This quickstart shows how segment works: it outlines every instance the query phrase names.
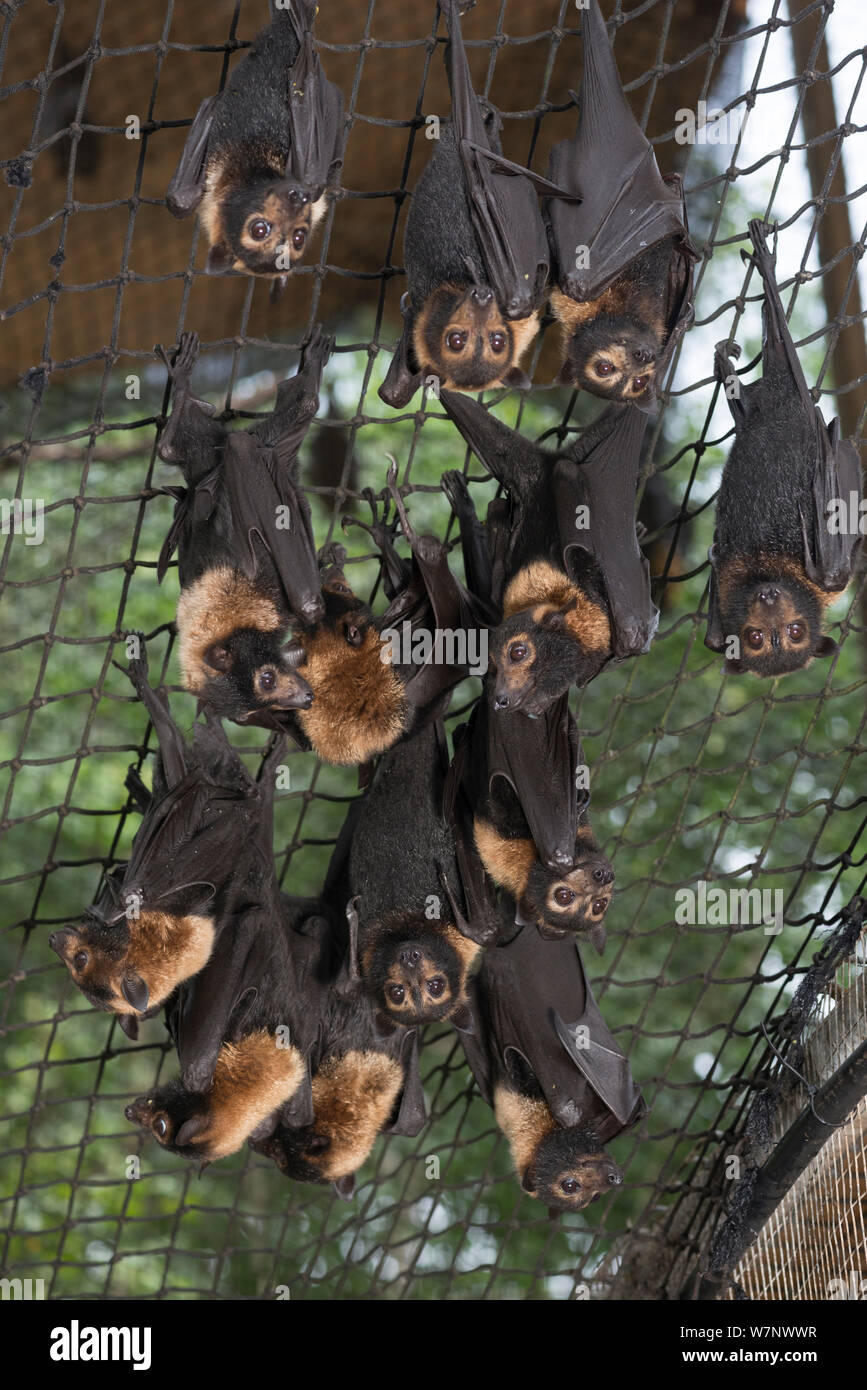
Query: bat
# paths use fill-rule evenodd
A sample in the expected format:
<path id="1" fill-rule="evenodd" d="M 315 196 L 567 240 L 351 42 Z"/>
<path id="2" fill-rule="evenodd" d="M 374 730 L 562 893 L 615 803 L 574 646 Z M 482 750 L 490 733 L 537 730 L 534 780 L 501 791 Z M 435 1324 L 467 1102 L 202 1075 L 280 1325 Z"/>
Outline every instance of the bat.
<path id="1" fill-rule="evenodd" d="M 607 1028 L 595 1002 L 578 951 L 570 939 L 543 941 L 524 927 L 508 944 L 487 949 L 470 991 L 478 1026 L 473 1034 L 462 1036 L 462 1045 L 484 1100 L 494 1109 L 496 1121 L 509 1143 L 513 1162 L 524 1191 L 555 1209 L 578 1212 L 622 1181 L 622 1174 L 603 1146 L 642 1119 L 647 1109 L 622 1051 Z"/>
<path id="2" fill-rule="evenodd" d="M 405 323 L 398 347 L 379 394 L 387 404 L 402 408 L 431 373 L 450 389 L 472 391 L 497 386 L 528 388 L 529 380 L 518 364 L 537 334 L 548 275 L 550 253 L 536 191 L 557 191 L 547 181 L 501 156 L 499 115 L 474 94 L 463 42 L 457 0 L 443 0 L 441 7 L 449 32 L 447 67 L 451 96 L 451 118 L 441 124 L 433 155 L 412 193 L 405 234 L 404 253 L 408 286 L 401 305 Z"/>
<path id="3" fill-rule="evenodd" d="M 468 654 L 492 621 L 493 613 L 469 593 L 450 572 L 447 547 L 431 536 L 415 533 L 396 483 L 396 466 L 391 463 L 387 489 L 412 555 L 408 562 L 398 556 L 393 543 L 393 528 L 380 513 L 372 491 L 364 490 L 373 514 L 372 525 L 347 517 L 343 525 L 363 526 L 380 550 L 383 586 L 390 601 L 386 613 L 379 618 L 353 591 L 345 577 L 346 551 L 333 544 L 321 552 L 324 620 L 315 624 L 295 623 L 295 639 L 286 651 L 313 692 L 313 704 L 284 716 L 282 726 L 329 764 L 363 765 L 443 711 L 453 688 L 469 674 Z M 428 647 L 420 653 L 418 642 Z"/>
<path id="4" fill-rule="evenodd" d="M 246 56 L 231 72 L 224 91 L 203 101 L 194 119 L 177 168 L 167 189 L 167 205 L 175 218 L 185 218 L 197 209 L 209 248 L 205 269 L 209 275 L 235 270 L 285 283 L 286 275 L 301 260 L 327 208 L 326 190 L 331 187 L 342 162 L 345 136 L 342 93 L 325 76 L 313 43 L 312 28 L 316 10 L 313 0 L 288 0 L 279 7 L 272 5 L 272 24 L 259 34 Z"/>
<path id="5" fill-rule="evenodd" d="M 822 631 L 825 609 L 849 584 L 860 537 L 857 524 L 863 485 L 859 457 L 855 443 L 842 440 L 837 419 L 828 427 L 814 404 L 790 334 L 775 277 L 776 245 L 771 253 L 761 221 L 749 222 L 753 262 L 763 283 L 762 378 L 747 385 L 741 384 L 729 354 L 740 356 L 738 344 L 718 343 L 715 356 L 715 378 L 725 384 L 736 435 L 724 469 L 717 501 L 705 643 L 714 652 L 726 652 L 724 671 L 772 677 L 802 668 L 814 657 L 830 657 L 838 645 Z"/>
<path id="6" fill-rule="evenodd" d="M 176 612 L 182 684 L 226 719 L 278 729 L 280 711 L 310 705 L 313 693 L 286 653 L 287 634 L 292 615 L 316 622 L 324 613 L 310 512 L 298 480 L 298 453 L 317 409 L 322 372 L 334 341 L 316 329 L 303 352 L 298 372 L 279 386 L 275 411 L 250 429 L 230 431 L 214 417 L 211 407 L 192 396 L 190 382 L 200 349 L 195 333 L 183 333 L 171 371 L 173 411 L 157 445 L 161 459 L 182 468 L 187 489 L 165 489 L 177 498 L 175 517 L 159 558 L 158 579 L 164 576 L 171 556 L 177 548 L 181 591 Z"/>
<path id="7" fill-rule="evenodd" d="M 464 820 L 464 839 L 470 839 L 491 882 L 507 891 L 513 900 L 516 925 L 535 925 L 544 938 L 560 938 L 568 932 L 586 934 L 601 954 L 605 945 L 604 919 L 611 900 L 615 869 L 600 851 L 588 819 L 589 792 L 579 787 L 583 756 L 577 728 L 564 693 L 535 720 L 519 714 L 492 717 L 484 697 L 475 707 L 468 723 L 454 733 L 455 752 L 449 775 L 458 786 L 447 785 L 446 798 L 460 796 L 462 805 L 453 812 Z"/>
<path id="8" fill-rule="evenodd" d="M 639 547 L 635 522 L 635 502 L 641 447 L 648 415 L 632 405 L 609 405 L 575 445 L 551 452 L 517 434 L 471 398 L 444 390 L 440 400 L 472 450 L 507 491 L 506 503 L 496 500 L 483 536 L 462 475 L 448 471 L 442 480 L 459 520 L 465 556 L 480 584 L 489 584 L 503 619 L 490 635 L 488 684 L 495 710 L 537 715 L 573 685 L 584 686 L 608 664 L 648 650 L 660 616 L 651 599 L 649 566 Z"/>
<path id="9" fill-rule="evenodd" d="M 320 902 L 283 899 L 290 910 L 284 914 L 298 989 L 304 1001 L 304 1014 L 316 1023 L 315 1037 L 306 1057 L 310 1082 L 303 1107 L 295 1097 L 282 1107 L 272 1133 L 252 1138 L 250 1147 L 272 1159 L 283 1175 L 306 1183 L 331 1183 L 343 1198 L 351 1197 L 356 1173 L 368 1156 L 379 1133 L 415 1136 L 427 1119 L 418 1065 L 418 1035 L 416 1029 L 379 1030 L 369 999 L 349 984 L 349 938 L 345 918 L 335 913 L 335 903 L 340 900 L 335 862 L 346 858 L 346 838 L 341 839 Z"/>
<path id="10" fill-rule="evenodd" d="M 413 1027 L 423 1023 L 449 1020 L 458 1030 L 473 1027 L 467 1004 L 467 974 L 480 950 L 459 900 L 460 881 L 452 835 L 442 807 L 447 763 L 443 725 L 433 721 L 382 757 L 366 794 L 350 811 L 348 871 L 351 896 L 349 909 L 352 973 L 374 1006 L 381 1027 Z"/>
<path id="11" fill-rule="evenodd" d="M 676 346 L 694 318 L 691 302 L 693 263 L 699 258 L 689 238 L 680 175 L 661 176 L 652 148 L 635 119 L 626 99 L 597 0 L 591 0 L 583 9 L 581 114 L 575 135 L 553 147 L 548 177 L 567 197 L 548 197 L 546 207 L 557 284 L 550 295 L 550 308 L 561 326 L 563 362 L 558 380 L 612 400 L 647 402 L 659 388 Z"/>
<path id="12" fill-rule="evenodd" d="M 275 761 L 284 749 L 281 741 L 263 765 L 258 818 L 248 827 L 251 839 L 228 856 L 232 878 L 223 922 L 211 957 L 196 976 L 182 983 L 166 1006 L 166 1022 L 178 1055 L 181 1075 L 131 1102 L 124 1114 L 170 1152 L 203 1165 L 237 1152 L 246 1141 L 268 1139 L 284 1114 L 309 1115 L 312 1059 L 321 1027 L 322 999 L 303 953 L 293 953 L 291 924 L 297 905 L 280 894 L 273 857 L 273 800 Z"/>
<path id="13" fill-rule="evenodd" d="M 116 1014 L 125 1033 L 135 1039 L 139 1019 L 152 1016 L 181 984 L 204 968 L 212 954 L 234 893 L 243 887 L 247 875 L 261 873 L 264 823 L 270 824 L 269 785 L 282 751 L 280 744 L 268 758 L 261 782 L 253 782 L 213 715 L 195 727 L 192 747 L 187 744 L 171 716 L 167 700 L 148 685 L 146 657 L 130 662 L 129 675 L 152 720 L 160 744 L 153 787 L 126 866 L 107 877 L 97 903 L 88 909 L 81 924 L 53 933 L 48 941 L 67 967 L 72 980 L 94 1007 Z"/>

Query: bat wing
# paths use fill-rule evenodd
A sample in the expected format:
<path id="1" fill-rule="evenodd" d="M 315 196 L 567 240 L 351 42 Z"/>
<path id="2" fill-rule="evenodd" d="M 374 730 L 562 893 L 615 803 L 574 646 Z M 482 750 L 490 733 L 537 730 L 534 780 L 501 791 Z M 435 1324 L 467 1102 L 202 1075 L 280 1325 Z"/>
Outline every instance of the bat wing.
<path id="1" fill-rule="evenodd" d="M 811 419 L 816 419 L 816 411 L 789 328 L 776 279 L 776 245 L 772 252 L 768 245 L 765 234 L 765 224 L 759 219 L 752 219 L 748 224 L 750 237 L 754 248 L 751 256 L 742 253 L 759 271 L 763 287 L 762 319 L 763 323 L 763 370 L 766 375 L 771 367 L 782 368 L 790 374 L 792 386 L 806 415 Z"/>
<path id="2" fill-rule="evenodd" d="M 705 638 L 705 644 L 712 652 L 722 652 L 725 647 L 725 641 L 726 635 L 723 628 L 719 601 L 718 584 L 716 573 L 716 553 L 715 546 L 711 546 L 708 553 L 710 565 L 708 596 L 708 607 L 707 628 Z"/>
<path id="3" fill-rule="evenodd" d="M 546 865 L 562 868 L 573 865 L 579 816 L 589 802 L 588 793 L 576 791 L 576 770 L 581 757 L 577 727 L 569 709 L 567 691 L 537 718 L 531 719 L 520 713 L 490 715 L 485 707 L 484 714 L 487 724 L 487 774 L 490 787 L 498 777 L 503 777 L 511 786 L 520 803 L 540 859 Z"/>
<path id="4" fill-rule="evenodd" d="M 220 96 L 213 96 L 202 102 L 192 123 L 179 163 L 167 189 L 166 200 L 169 210 L 176 218 L 183 219 L 197 208 L 204 194 L 204 167 L 213 119 Z"/>
<path id="5" fill-rule="evenodd" d="M 612 629 L 612 653 L 616 661 L 648 650 L 660 618 L 651 598 L 649 563 L 639 547 L 635 524 L 635 502 L 641 446 L 649 416 L 632 405 L 614 405 L 607 408 L 570 454 L 558 460 L 554 472 L 554 489 L 566 573 L 580 572 L 583 551 L 593 559 L 602 573 Z M 584 504 L 587 513 L 579 513 L 575 508 Z"/>
<path id="6" fill-rule="evenodd" d="M 634 117 L 625 96 L 598 2 L 591 0 L 583 15 L 581 113 L 576 136 L 555 146 L 551 156 L 550 179 L 566 195 L 549 199 L 548 212 L 561 286 L 570 297 L 580 301 L 595 299 L 635 258 L 667 236 L 682 236 L 687 262 L 695 255 L 687 238 L 681 183 L 662 179 L 653 150 Z M 574 202 L 574 194 L 581 193 L 583 202 Z"/>
<path id="7" fill-rule="evenodd" d="M 488 1105 L 494 1106 L 495 1073 L 491 1049 L 491 1037 L 487 1012 L 487 993 L 479 987 L 477 978 L 469 982 L 467 993 L 473 1015 L 476 1020 L 476 1029 L 471 1033 L 461 1032 L 460 1039 L 469 1067 L 475 1079 L 482 1097 Z"/>
<path id="8" fill-rule="evenodd" d="M 534 184 L 550 191 L 549 184 L 502 157 L 472 86 L 461 30 L 458 0 L 448 0 L 442 5 L 450 37 L 448 67 L 452 104 L 452 116 L 474 230 L 484 259 L 488 280 L 507 319 L 526 318 L 536 306 L 548 275 L 548 249 L 544 225 L 539 210 Z"/>
<path id="9" fill-rule="evenodd" d="M 442 405 L 470 448 L 493 476 L 509 490 L 511 496 L 522 502 L 531 497 L 538 484 L 540 476 L 548 465 L 546 453 L 540 446 L 527 439 L 493 416 L 491 412 L 469 395 L 443 390 L 440 397 Z"/>
<path id="10" fill-rule="evenodd" d="M 860 540 L 859 523 L 862 492 L 862 475 L 859 455 L 854 442 L 841 440 L 838 420 L 833 420 L 829 429 L 817 410 L 817 426 L 819 453 L 814 469 L 812 493 L 812 516 L 807 518 L 801 509 L 805 572 L 810 579 L 826 591 L 838 591 L 846 588 L 851 577 L 855 552 Z M 833 505 L 841 503 L 846 521 L 835 515 Z M 849 527 L 854 519 L 854 533 Z"/>
<path id="11" fill-rule="evenodd" d="M 452 832 L 456 860 L 466 907 L 466 919 L 460 926 L 464 934 L 481 946 L 489 946 L 501 938 L 495 907 L 495 890 L 475 846 L 471 810 L 468 804 L 465 789 L 473 747 L 469 724 L 454 730 L 454 753 L 446 775 L 443 794 L 443 814 Z M 479 709 L 478 704 L 469 723 L 474 721 Z"/>
<path id="12" fill-rule="evenodd" d="M 271 559 L 291 610 L 303 617 L 314 611 L 321 615 L 320 579 L 308 507 L 289 470 L 281 468 L 276 454 L 262 446 L 256 438 L 244 431 L 235 431 L 227 441 L 223 463 L 223 480 L 236 539 L 237 565 L 253 580 L 261 564 L 255 543 L 259 542 Z"/>
<path id="13" fill-rule="evenodd" d="M 212 956 L 201 972 L 182 986 L 173 1020 L 173 1032 L 185 1088 L 192 1091 L 205 1091 L 211 1084 L 220 1048 L 254 1002 L 266 968 L 268 953 L 264 948 L 269 928 L 268 915 L 258 909 L 241 913 L 220 931 Z"/>
<path id="14" fill-rule="evenodd" d="M 298 372 L 279 385 L 275 410 L 258 424 L 247 431 L 276 454 L 278 471 L 287 472 L 293 483 L 297 482 L 298 453 L 319 407 L 319 396 L 324 368 L 333 350 L 334 340 L 317 325 L 302 352 Z"/>
<path id="15" fill-rule="evenodd" d="M 638 1117 L 642 1102 L 625 1058 L 607 1029 L 595 1005 L 578 950 L 570 939 L 544 941 L 526 927 L 512 942 L 487 952 L 479 979 L 486 994 L 493 1049 L 503 1070 L 514 1077 L 529 1069 L 555 1118 L 564 1127 L 590 1123 L 602 1139 L 610 1137 Z"/>
<path id="16" fill-rule="evenodd" d="M 418 1029 L 404 1030 L 404 1035 L 400 1040 L 400 1060 L 404 1074 L 404 1082 L 398 1105 L 398 1114 L 387 1132 L 412 1138 L 419 1133 L 426 1123 L 427 1115 L 424 1094 L 420 1075 Z"/>
<path id="17" fill-rule="evenodd" d="M 404 318 L 404 325 L 389 367 L 379 391 L 380 398 L 396 409 L 403 409 L 420 387 L 424 379 L 424 373 L 417 370 L 414 364 L 412 352 L 412 333 L 411 314 L 408 304 L 408 297 L 404 295 L 401 302 L 401 311 Z"/>
<path id="18" fill-rule="evenodd" d="M 309 189 L 315 201 L 331 181 L 342 163 L 345 136 L 343 95 L 339 88 L 326 78 L 313 42 L 312 27 L 315 7 L 298 0 L 289 0 L 286 6 L 299 42 L 299 51 L 289 76 L 289 104 L 290 150 L 285 176 Z"/>

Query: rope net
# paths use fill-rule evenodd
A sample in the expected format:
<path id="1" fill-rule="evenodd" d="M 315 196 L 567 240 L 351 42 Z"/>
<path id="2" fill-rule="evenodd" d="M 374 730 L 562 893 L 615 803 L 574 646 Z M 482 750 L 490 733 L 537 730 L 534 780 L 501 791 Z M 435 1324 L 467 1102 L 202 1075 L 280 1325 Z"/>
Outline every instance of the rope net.
<path id="1" fill-rule="evenodd" d="M 770 1084 L 767 1022 L 788 1008 L 813 955 L 865 881 L 865 664 L 863 575 L 830 613 L 839 654 L 779 681 L 725 677 L 702 643 L 713 504 L 732 429 L 712 373 L 713 342 L 738 337 L 747 364 L 760 353 L 760 283 L 740 257 L 749 216 L 779 224 L 778 276 L 803 365 L 825 413 L 863 443 L 867 374 L 859 279 L 866 234 L 864 54 L 841 6 L 797 0 L 653 0 L 604 6 L 627 94 L 665 170 L 683 170 L 697 266 L 696 315 L 646 443 L 642 513 L 662 617 L 651 652 L 591 682 L 574 705 L 592 778 L 594 831 L 618 873 L 605 956 L 586 959 L 596 997 L 651 1107 L 640 1127 L 611 1146 L 626 1183 L 582 1213 L 554 1220 L 520 1189 L 492 1115 L 477 1095 L 453 1030 L 428 1029 L 421 1056 L 430 1121 L 417 1139 L 379 1139 L 349 1205 L 328 1190 L 292 1184 L 246 1148 L 199 1175 L 127 1125 L 123 1106 L 178 1068 L 159 1018 L 131 1045 L 110 1016 L 90 1010 L 46 941 L 93 900 L 103 871 L 123 862 L 137 823 L 123 787 L 130 763 L 151 772 L 153 734 L 123 675 L 125 633 L 147 634 L 151 680 L 169 687 L 175 719 L 189 729 L 195 702 L 178 688 L 173 643 L 176 572 L 157 585 L 156 562 L 172 513 L 161 487 L 178 479 L 154 452 L 167 401 L 166 369 L 152 348 L 194 327 L 203 341 L 195 388 L 233 419 L 266 411 L 317 320 L 337 336 L 301 464 L 319 545 L 340 534 L 338 519 L 386 481 L 386 449 L 397 457 L 415 528 L 454 539 L 440 474 L 465 463 L 478 511 L 494 491 L 433 398 L 396 413 L 376 396 L 398 333 L 406 195 L 427 158 L 424 115 L 449 113 L 437 7 L 326 0 L 315 31 L 327 75 L 344 90 L 350 131 L 340 192 L 316 249 L 277 304 L 249 277 L 207 280 L 193 220 L 177 224 L 165 210 L 165 190 L 193 115 L 268 18 L 254 0 L 141 6 L 8 0 L 0 8 L 2 152 L 2 497 L 40 504 L 41 543 L 5 512 L 1 576 L 6 612 L 2 692 L 3 981 L 2 1273 L 42 1281 L 47 1298 L 674 1298 L 706 1258 L 738 1184 L 720 1177 L 750 1108 Z M 474 83 L 504 114 L 504 153 L 544 173 L 549 146 L 574 128 L 581 10 L 563 0 L 482 0 L 463 20 Z M 833 1297 L 829 1283 L 863 1267 L 863 1105 L 788 1198 L 813 1234 L 796 1252 L 782 1210 L 760 1261 L 736 1276 L 751 1297 Z M 285 890 L 317 892 L 357 776 L 294 752 L 289 790 L 278 794 L 276 851 Z M 579 430 L 589 417 L 587 398 L 551 386 L 557 355 L 550 328 L 536 341 L 533 393 L 506 396 L 496 413 L 531 437 Z M 763 924 L 742 923 L 731 910 L 690 921 L 683 893 L 762 891 Z M 723 109 L 725 139 L 677 140 L 677 110 Z M 377 568 L 357 527 L 345 538 L 359 593 L 374 585 Z M 253 732 L 226 726 L 252 770 L 266 745 Z M 468 681 L 451 705 L 464 711 L 479 685 Z"/>

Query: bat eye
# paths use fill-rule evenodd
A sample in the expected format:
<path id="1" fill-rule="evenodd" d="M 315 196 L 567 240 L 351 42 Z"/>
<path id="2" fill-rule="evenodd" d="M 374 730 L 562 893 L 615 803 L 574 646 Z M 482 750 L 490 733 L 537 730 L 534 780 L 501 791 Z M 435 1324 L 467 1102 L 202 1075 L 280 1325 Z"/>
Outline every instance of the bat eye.
<path id="1" fill-rule="evenodd" d="M 457 352 L 462 351 L 467 341 L 467 332 L 454 330 L 446 334 L 445 341 L 446 345 L 450 351 Z"/>
<path id="2" fill-rule="evenodd" d="M 595 374 L 600 377 L 608 377 L 616 370 L 614 364 L 606 360 L 601 360 L 594 365 Z"/>
<path id="3" fill-rule="evenodd" d="M 506 335 L 502 332 L 497 331 L 490 334 L 489 339 L 491 350 L 496 354 L 500 354 L 506 349 L 507 343 Z"/>
<path id="4" fill-rule="evenodd" d="M 601 915 L 606 911 L 608 904 L 607 898 L 598 898 L 593 900 L 592 905 L 592 911 L 594 915 Z"/>
<path id="5" fill-rule="evenodd" d="M 300 252 L 305 246 L 307 238 L 307 233 L 305 229 L 299 228 L 294 231 L 292 235 L 292 243 L 293 249 Z"/>
<path id="6" fill-rule="evenodd" d="M 646 388 L 650 379 L 648 375 L 643 376 L 638 376 L 633 379 L 632 386 L 634 393 L 642 393 Z"/>
<path id="7" fill-rule="evenodd" d="M 167 1117 L 163 1114 L 159 1114 L 154 1118 L 152 1127 L 156 1137 L 163 1138 L 167 1136 L 169 1127 Z"/>
<path id="8" fill-rule="evenodd" d="M 390 985 L 386 992 L 389 999 L 393 1004 L 398 1005 L 403 1003 L 405 996 L 405 991 L 403 986 L 397 985 Z"/>
<path id="9" fill-rule="evenodd" d="M 81 950 L 75 954 L 73 961 L 73 965 L 76 971 L 81 971 L 85 969 L 88 963 L 89 957 L 87 951 Z"/>
<path id="10" fill-rule="evenodd" d="M 271 224 L 263 218 L 255 218 L 249 225 L 248 232 L 251 238 L 256 241 L 262 241 L 266 239 L 271 231 Z"/>
<path id="11" fill-rule="evenodd" d="M 520 663 L 525 659 L 528 653 L 528 649 L 526 644 L 522 642 L 513 642 L 508 650 L 508 654 L 511 661 L 515 663 Z"/>
<path id="12" fill-rule="evenodd" d="M 277 682 L 277 676 L 275 671 L 269 668 L 259 673 L 257 680 L 258 688 L 263 692 L 269 692 L 275 689 Z"/>
<path id="13" fill-rule="evenodd" d="M 581 1184 L 575 1177 L 562 1179 L 560 1186 L 561 1190 L 568 1195 L 573 1195 L 581 1189 Z"/>
<path id="14" fill-rule="evenodd" d="M 804 639 L 806 635 L 806 625 L 798 621 L 790 623 L 787 627 L 787 633 L 791 641 L 795 643 L 801 643 Z"/>
<path id="15" fill-rule="evenodd" d="M 426 982 L 426 988 L 431 997 L 438 998 L 442 996 L 445 988 L 445 980 L 441 977 L 436 977 Z"/>
<path id="16" fill-rule="evenodd" d="M 571 890 L 564 887 L 560 887 L 555 890 L 554 895 L 554 899 L 560 906 L 567 907 L 574 901 L 576 894 Z"/>
<path id="17" fill-rule="evenodd" d="M 753 650 L 759 650 L 764 644 L 764 634 L 762 629 L 748 629 L 745 635 L 747 643 Z"/>

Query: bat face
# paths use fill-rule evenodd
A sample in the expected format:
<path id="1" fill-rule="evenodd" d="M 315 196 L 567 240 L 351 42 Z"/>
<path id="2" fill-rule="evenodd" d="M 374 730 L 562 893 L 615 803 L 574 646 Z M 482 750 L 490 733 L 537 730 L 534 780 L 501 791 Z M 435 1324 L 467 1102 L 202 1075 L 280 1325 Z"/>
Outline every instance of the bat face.
<path id="1" fill-rule="evenodd" d="M 209 271 L 216 273 L 231 269 L 261 277 L 278 277 L 286 274 L 303 258 L 316 226 L 324 214 L 326 203 L 324 196 L 314 201 L 309 190 L 287 181 L 279 180 L 234 189 L 225 196 L 220 207 L 220 218 L 203 211 L 203 221 L 214 228 L 219 224 L 219 233 L 212 238 L 208 266 Z"/>
<path id="2" fill-rule="evenodd" d="M 124 925 L 119 928 L 90 928 L 87 923 L 75 928 L 68 928 L 52 933 L 49 938 L 49 944 L 66 966 L 73 981 L 94 1008 L 117 1013 L 131 1013 L 135 1011 L 134 1000 L 145 1000 L 140 1009 L 147 1008 L 147 989 L 142 980 L 125 967 L 130 937 Z"/>
<path id="3" fill-rule="evenodd" d="M 493 292 L 487 285 L 460 286 L 444 284 L 433 292 L 417 314 L 413 330 L 413 350 L 420 370 L 438 375 L 442 387 L 460 391 L 473 391 L 500 384 L 517 363 L 538 332 L 538 315 L 534 313 L 524 318 L 509 321 L 501 311 Z"/>
<path id="4" fill-rule="evenodd" d="M 530 872 L 522 908 L 528 908 L 539 926 L 558 935 L 568 932 L 588 932 L 600 927 L 611 902 L 615 874 L 612 864 L 596 849 L 581 855 L 575 867 L 568 872 L 557 871 L 537 860 Z"/>
<path id="5" fill-rule="evenodd" d="M 599 1145 L 596 1137 L 581 1130 L 555 1128 L 543 1138 L 522 1178 L 522 1185 L 529 1194 L 540 1199 L 550 1207 L 567 1211 L 581 1211 L 613 1187 L 623 1182 L 622 1172 Z"/>
<path id="6" fill-rule="evenodd" d="M 429 921 L 422 915 L 404 917 L 376 928 L 373 943 L 364 953 L 362 964 L 366 989 L 376 1006 L 392 1024 L 405 1027 L 447 1019 L 466 1006 L 467 970 L 479 949 L 451 925 Z"/>
<path id="7" fill-rule="evenodd" d="M 489 637 L 490 700 L 494 711 L 520 711 L 530 716 L 540 714 L 572 685 L 582 686 L 598 674 L 611 648 L 587 647 L 570 629 L 570 614 L 565 610 L 540 606 L 536 609 L 514 614 L 498 627 Z"/>
<path id="8" fill-rule="evenodd" d="M 564 365 L 561 378 L 597 396 L 616 401 L 641 401 L 647 399 L 655 387 L 656 367 L 663 345 L 653 328 L 627 316 L 601 316 L 576 327 L 574 332 L 564 331 Z"/>
<path id="9" fill-rule="evenodd" d="M 324 1171 L 331 1144 L 331 1138 L 315 1124 L 296 1129 L 280 1124 L 271 1136 L 264 1139 L 250 1141 L 250 1147 L 272 1160 L 283 1175 L 296 1181 L 326 1185 L 329 1180 Z"/>
<path id="10" fill-rule="evenodd" d="M 408 727 L 409 712 L 402 681 L 388 661 L 388 646 L 383 644 L 372 611 L 356 597 L 341 575 L 333 573 L 323 580 L 325 621 L 298 634 L 295 644 L 307 684 L 313 693 L 312 704 L 300 712 L 298 719 L 318 756 L 331 764 L 356 765 L 390 748 Z"/>
<path id="11" fill-rule="evenodd" d="M 765 679 L 805 667 L 813 657 L 832 655 L 837 645 L 822 634 L 823 604 L 811 586 L 788 579 L 748 576 L 738 584 L 721 585 L 721 615 L 724 631 L 740 638 L 740 657 L 727 659 L 726 670 L 733 672 L 750 672 Z"/>
<path id="12" fill-rule="evenodd" d="M 143 912 L 134 921 L 134 931 L 130 932 L 125 921 L 120 928 L 91 927 L 88 923 L 53 933 L 48 942 L 63 961 L 76 985 L 95 1008 L 121 1015 L 144 1015 L 157 1009 L 179 984 L 203 968 L 211 954 L 214 938 L 214 919 L 197 915 L 173 916 L 167 913 Z"/>
<path id="13" fill-rule="evenodd" d="M 298 673 L 285 653 L 281 636 L 277 633 L 252 628 L 233 631 L 220 640 L 212 643 L 203 652 L 198 676 L 194 673 L 184 682 L 223 715 L 239 722 L 272 711 L 309 708 L 313 701 L 313 692 L 307 681 Z"/>
<path id="14" fill-rule="evenodd" d="M 124 1109 L 125 1117 L 153 1137 L 161 1146 L 182 1157 L 209 1161 L 217 1155 L 212 1154 L 202 1127 L 202 1122 L 207 1123 L 207 1113 L 205 1101 L 201 1095 L 187 1092 L 178 1081 L 173 1081 L 146 1096 L 140 1097 Z M 198 1136 L 198 1142 L 192 1142 Z"/>

